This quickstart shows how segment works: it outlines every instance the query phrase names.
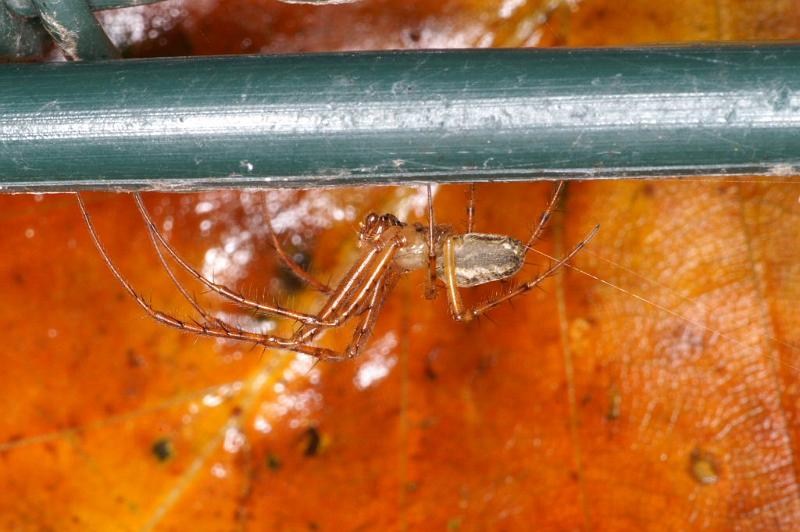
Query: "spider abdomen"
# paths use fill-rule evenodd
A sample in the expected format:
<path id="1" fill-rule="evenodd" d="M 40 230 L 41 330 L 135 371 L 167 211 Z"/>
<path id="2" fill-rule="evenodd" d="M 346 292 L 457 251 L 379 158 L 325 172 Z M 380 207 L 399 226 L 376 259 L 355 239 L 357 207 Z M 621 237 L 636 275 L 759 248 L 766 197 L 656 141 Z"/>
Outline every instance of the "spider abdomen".
<path id="1" fill-rule="evenodd" d="M 466 234 L 450 237 L 454 243 L 456 284 L 460 287 L 471 287 L 507 278 L 516 274 L 523 267 L 525 254 L 525 247 L 523 243 L 509 236 L 493 234 L 473 233 Z M 441 279 L 444 275 L 441 255 L 437 260 L 437 274 Z"/>

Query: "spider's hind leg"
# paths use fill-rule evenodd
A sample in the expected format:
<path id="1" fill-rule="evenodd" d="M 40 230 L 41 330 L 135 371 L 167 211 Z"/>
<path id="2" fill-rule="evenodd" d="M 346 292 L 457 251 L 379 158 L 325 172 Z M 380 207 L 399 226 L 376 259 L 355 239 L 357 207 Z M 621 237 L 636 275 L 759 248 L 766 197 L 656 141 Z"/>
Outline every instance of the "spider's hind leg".
<path id="1" fill-rule="evenodd" d="M 542 235 L 556 205 L 564 187 L 564 181 L 562 180 L 556 182 L 553 193 L 550 200 L 541 215 L 538 223 L 535 229 L 532 233 L 526 244 L 526 248 L 529 249 Z"/>

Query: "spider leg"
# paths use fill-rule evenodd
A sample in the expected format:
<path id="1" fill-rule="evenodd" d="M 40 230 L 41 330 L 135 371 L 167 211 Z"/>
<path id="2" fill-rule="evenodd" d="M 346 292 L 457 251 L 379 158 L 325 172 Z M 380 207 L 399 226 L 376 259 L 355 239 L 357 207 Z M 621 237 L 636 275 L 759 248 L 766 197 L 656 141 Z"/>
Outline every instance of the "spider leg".
<path id="1" fill-rule="evenodd" d="M 151 235 L 156 238 L 163 247 L 176 262 L 196 279 L 212 291 L 228 299 L 247 307 L 268 313 L 293 319 L 306 324 L 310 324 L 320 327 L 333 327 L 337 324 L 317 319 L 314 315 L 290 310 L 279 305 L 268 305 L 246 298 L 239 293 L 221 284 L 216 283 L 208 279 L 185 261 L 166 240 L 156 227 L 144 204 L 140 194 L 136 192 L 134 196 L 137 205 Z"/>
<path id="2" fill-rule="evenodd" d="M 562 180 L 556 182 L 555 188 L 550 200 L 541 215 L 537 226 L 526 244 L 526 248 L 530 248 L 541 236 L 551 216 L 564 185 L 564 181 Z"/>
<path id="3" fill-rule="evenodd" d="M 248 342 L 267 347 L 273 347 L 305 354 L 319 358 L 332 360 L 344 358 L 341 354 L 327 348 L 300 344 L 289 339 L 266 334 L 261 334 L 243 330 L 228 324 L 225 328 L 201 323 L 189 323 L 156 309 L 143 298 L 123 276 L 111 260 L 96 231 L 80 194 L 75 193 L 85 222 L 95 245 L 102 257 L 114 276 L 137 303 L 156 321 L 182 331 L 208 336 Z"/>
<path id="4" fill-rule="evenodd" d="M 365 315 L 360 321 L 353 331 L 353 337 L 347 348 L 344 352 L 346 356 L 355 356 L 354 354 L 350 354 L 353 346 L 357 343 L 359 337 L 366 333 L 361 330 L 369 326 L 369 323 L 377 318 L 376 300 L 382 303 L 382 300 L 388 292 L 386 280 L 379 279 L 369 293 L 352 294 L 346 303 L 348 307 L 352 306 L 352 311 L 347 313 L 349 318 Z M 299 342 L 307 343 L 317 338 L 325 329 L 309 327 L 306 329 L 296 331 L 292 338 Z M 346 309 L 336 313 L 337 319 L 341 319 Z M 369 335 L 367 334 L 363 341 L 367 340 Z M 390 276 L 393 274 L 389 273 L 385 276 Z M 369 318 L 372 314 L 375 317 Z M 380 290 L 381 294 L 377 295 Z"/>
<path id="5" fill-rule="evenodd" d="M 382 278 L 373 289 L 369 297 L 358 306 L 355 312 L 357 315 L 364 314 L 360 322 L 356 327 L 350 342 L 346 348 L 340 353 L 329 350 L 325 350 L 324 357 L 316 355 L 318 360 L 326 359 L 331 360 L 337 360 L 347 358 L 353 358 L 357 357 L 371 336 L 375 326 L 380 309 L 385 301 L 386 295 L 390 292 L 394 285 L 396 278 L 393 277 L 388 281 Z"/>
<path id="6" fill-rule="evenodd" d="M 468 191 L 467 216 L 467 233 L 472 233 L 474 226 L 475 202 L 475 193 L 476 187 L 475 183 L 470 183 Z"/>
<path id="7" fill-rule="evenodd" d="M 338 325 L 345 322 L 352 315 L 358 312 L 360 306 L 390 272 L 398 247 L 402 245 L 401 236 L 389 236 L 383 248 L 375 246 L 372 251 L 378 250 L 377 257 L 372 265 L 363 260 L 354 267 L 348 275 L 318 314 L 319 320 L 330 320 Z M 320 331 L 320 327 L 303 324 L 291 338 L 297 342 L 304 343 L 314 338 Z"/>
<path id="8" fill-rule="evenodd" d="M 536 286 L 563 266 L 577 254 L 595 235 L 599 229 L 599 224 L 565 256 L 549 267 L 546 271 L 535 278 L 501 295 L 471 309 L 465 309 L 456 281 L 456 271 L 454 242 L 451 238 L 446 240 L 443 248 L 444 278 L 447 289 L 451 312 L 454 319 L 458 321 L 470 321 L 498 305 L 526 292 Z"/>
<path id="9" fill-rule="evenodd" d="M 224 330 L 228 330 L 230 326 L 220 319 L 211 315 L 200 305 L 195 296 L 190 293 L 177 278 L 174 271 L 169 265 L 158 241 L 151 231 L 148 231 L 148 235 L 153 245 L 161 264 L 174 284 L 182 295 L 191 305 L 199 315 L 203 317 L 208 323 L 215 323 Z"/>
<path id="10" fill-rule="evenodd" d="M 313 339 L 322 328 L 335 327 L 346 321 L 368 294 L 376 279 L 384 275 L 391 265 L 396 249 L 401 243 L 400 237 L 389 235 L 383 245 L 373 246 L 349 272 L 330 297 L 325 307 L 316 316 L 310 316 L 317 321 L 307 330 L 302 328 L 288 342 L 293 345 L 306 343 Z M 163 265 L 176 285 L 184 296 L 203 317 L 217 323 L 217 326 L 225 330 L 241 330 L 233 326 L 209 315 L 181 285 L 168 265 L 156 242 L 160 235 L 155 229 L 154 224 L 145 209 L 143 215 L 148 222 L 150 234 Z M 159 241 L 168 251 L 172 250 L 162 237 Z M 144 209 L 140 195 L 137 199 L 140 210 Z M 193 273 L 201 275 L 186 264 L 186 268 Z M 181 260 L 175 252 L 173 258 Z M 367 274 L 366 280 L 361 279 Z"/>
<path id="11" fill-rule="evenodd" d="M 392 276 L 389 280 L 381 280 L 373 291 L 371 296 L 367 301 L 362 311 L 365 312 L 363 319 L 354 332 L 353 338 L 344 353 L 344 355 L 350 358 L 355 358 L 360 353 L 372 334 L 381 308 L 385 301 L 386 297 L 395 284 L 396 278 Z"/>
<path id="12" fill-rule="evenodd" d="M 279 256 L 284 263 L 296 277 L 318 291 L 329 295 L 333 290 L 330 286 L 317 280 L 307 272 L 293 259 L 287 254 L 274 231 L 268 216 L 265 216 L 265 223 L 274 247 Z"/>
<path id="13" fill-rule="evenodd" d="M 436 298 L 436 280 L 437 276 L 436 267 L 436 261 L 434 227 L 434 217 L 432 191 L 430 183 L 427 186 L 428 212 L 428 240 L 427 244 L 428 252 L 428 274 L 425 285 L 425 297 L 430 300 Z"/>

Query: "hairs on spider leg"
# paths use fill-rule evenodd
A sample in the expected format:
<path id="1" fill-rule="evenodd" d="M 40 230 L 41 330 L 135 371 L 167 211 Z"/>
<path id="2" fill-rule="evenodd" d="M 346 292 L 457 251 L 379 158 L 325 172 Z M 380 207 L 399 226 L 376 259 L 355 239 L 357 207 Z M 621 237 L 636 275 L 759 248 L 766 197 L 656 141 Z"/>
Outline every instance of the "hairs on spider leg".
<path id="1" fill-rule="evenodd" d="M 306 377 L 310 375 L 310 374 L 316 367 L 321 361 L 321 359 L 319 358 L 315 358 L 312 362 L 311 366 L 310 366 L 305 374 Z"/>
<path id="2" fill-rule="evenodd" d="M 516 310 L 514 301 L 515 300 L 511 299 L 507 301 L 509 308 L 510 306 L 512 310 Z"/>
<path id="3" fill-rule="evenodd" d="M 477 316 L 476 320 L 483 319 L 484 319 L 496 326 L 498 326 L 498 322 L 490 317 L 488 314 L 488 312 L 484 313 Z"/>
<path id="4" fill-rule="evenodd" d="M 529 248 L 535 243 L 541 241 L 546 238 L 553 229 L 550 223 L 552 219 L 552 212 L 547 217 L 545 221 L 536 238 L 531 241 L 527 244 L 523 244 L 524 247 Z M 529 233 L 532 234 L 536 231 L 539 224 L 539 222 L 534 224 L 530 224 L 529 229 Z"/>
<path id="5" fill-rule="evenodd" d="M 267 348 L 268 347 L 263 345 L 260 347 L 262 347 L 261 351 L 259 355 L 259 363 L 263 361 L 266 354 Z M 259 345 L 255 343 L 254 347 Z"/>
<path id="6" fill-rule="evenodd" d="M 185 300 L 189 302 L 190 304 L 198 314 L 210 323 L 214 322 L 227 334 L 229 332 L 221 321 L 210 314 L 210 312 L 203 308 L 199 303 L 196 296 L 193 292 L 189 292 L 177 277 L 175 273 L 167 261 L 159 241 L 154 233 L 153 226 L 148 225 L 148 235 L 158 256 L 159 261 L 173 283 Z"/>
<path id="7" fill-rule="evenodd" d="M 530 251 L 534 251 L 535 249 L 536 248 L 532 245 L 535 243 L 527 244 L 523 243 L 522 245 L 525 250 L 529 252 Z M 536 239 L 537 242 L 541 240 L 541 236 L 540 238 Z"/>
<path id="8" fill-rule="evenodd" d="M 515 287 L 513 279 L 502 279 L 498 281 L 502 288 L 502 291 L 498 290 L 494 295 L 496 296 L 503 292 L 507 292 L 514 289 Z"/>

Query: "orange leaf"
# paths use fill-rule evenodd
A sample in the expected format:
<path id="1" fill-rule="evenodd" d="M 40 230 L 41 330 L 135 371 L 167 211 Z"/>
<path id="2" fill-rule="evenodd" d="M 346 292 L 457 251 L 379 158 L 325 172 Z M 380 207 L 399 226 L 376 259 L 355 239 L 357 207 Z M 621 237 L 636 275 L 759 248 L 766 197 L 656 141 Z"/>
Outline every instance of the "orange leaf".
<path id="1" fill-rule="evenodd" d="M 796 461 L 798 393 L 798 241 L 794 220 L 799 194 L 792 184 L 736 180 L 701 182 L 589 182 L 569 185 L 564 201 L 523 275 L 539 272 L 599 223 L 602 230 L 575 261 L 541 286 L 473 323 L 453 323 L 443 296 L 431 303 L 423 298 L 424 276 L 411 274 L 390 295 L 365 353 L 353 362 L 313 365 L 305 357 L 180 333 L 150 321 L 114 280 L 90 241 L 73 196 L 1 196 L 0 326 L 6 332 L 0 386 L 6 412 L 0 424 L 0 524 L 10 529 L 371 529 L 591 529 L 794 528 L 800 515 Z M 483 45 L 586 45 L 797 36 L 800 23 L 794 2 L 554 2 L 380 1 L 317 8 L 256 1 L 193 4 L 149 40 L 132 44 L 132 54 L 257 52 L 368 47 Z M 424 220 L 424 196 L 411 188 L 213 193 L 145 196 L 161 229 L 189 263 L 254 297 L 277 298 L 298 309 L 313 310 L 321 295 L 300 288 L 272 252 L 263 217 L 269 215 L 286 248 L 322 280 L 337 279 L 356 257 L 354 226 L 368 211 L 393 212 L 409 220 Z M 88 206 L 113 259 L 141 293 L 157 307 L 184 316 L 190 311 L 160 266 L 130 197 L 87 194 Z M 550 193 L 549 184 L 479 185 L 475 230 L 527 237 Z M 220 303 L 184 276 L 198 296 L 234 322 L 286 332 L 291 325 Z M 436 221 L 465 227 L 465 187 L 447 186 L 436 193 Z M 324 342 L 346 343 L 348 330 L 328 334 Z M 473 290 L 474 301 L 504 287 Z"/>

